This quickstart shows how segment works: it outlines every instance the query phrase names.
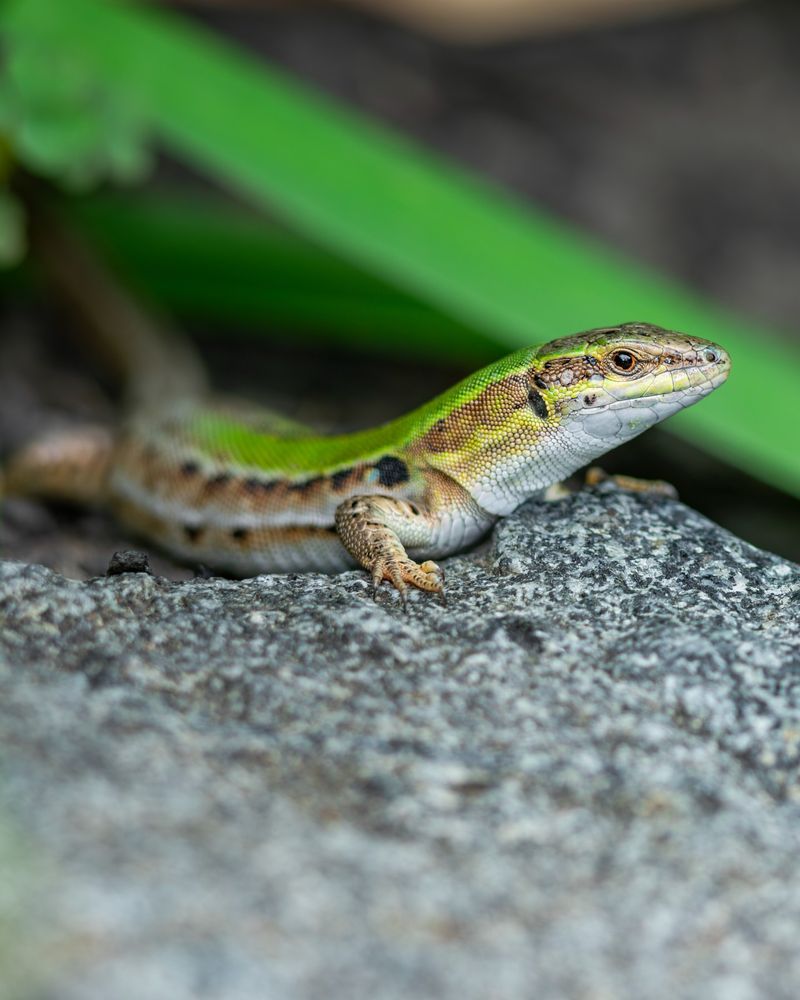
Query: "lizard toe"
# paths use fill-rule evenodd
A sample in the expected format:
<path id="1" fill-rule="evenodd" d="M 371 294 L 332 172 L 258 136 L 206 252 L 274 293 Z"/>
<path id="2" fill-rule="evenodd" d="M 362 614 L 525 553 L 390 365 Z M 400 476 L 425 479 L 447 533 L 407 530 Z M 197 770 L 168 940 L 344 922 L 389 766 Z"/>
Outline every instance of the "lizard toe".
<path id="1" fill-rule="evenodd" d="M 432 560 L 419 564 L 410 559 L 388 558 L 376 561 L 372 569 L 373 594 L 376 595 L 382 581 L 387 580 L 399 593 L 404 606 L 407 599 L 409 585 L 424 591 L 442 594 L 444 589 L 442 571 Z"/>

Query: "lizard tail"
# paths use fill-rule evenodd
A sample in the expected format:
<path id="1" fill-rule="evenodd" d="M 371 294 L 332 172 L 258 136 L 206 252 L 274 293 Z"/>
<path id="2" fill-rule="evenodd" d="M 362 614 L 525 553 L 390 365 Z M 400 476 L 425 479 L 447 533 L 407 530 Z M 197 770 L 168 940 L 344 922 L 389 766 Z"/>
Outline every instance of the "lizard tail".
<path id="1" fill-rule="evenodd" d="M 39 199 L 27 199 L 30 241 L 34 256 L 54 289 L 80 321 L 83 333 L 91 349 L 122 383 L 126 405 L 137 408 L 161 404 L 166 400 L 202 394 L 206 387 L 206 375 L 201 361 L 187 340 L 139 302 L 95 253 L 87 241 Z"/>
<path id="2" fill-rule="evenodd" d="M 37 497 L 83 504 L 99 503 L 104 499 L 113 453 L 113 436 L 107 428 L 86 426 L 53 432 L 34 440 L 12 455 L 0 473 L 0 501 L 5 497 Z"/>

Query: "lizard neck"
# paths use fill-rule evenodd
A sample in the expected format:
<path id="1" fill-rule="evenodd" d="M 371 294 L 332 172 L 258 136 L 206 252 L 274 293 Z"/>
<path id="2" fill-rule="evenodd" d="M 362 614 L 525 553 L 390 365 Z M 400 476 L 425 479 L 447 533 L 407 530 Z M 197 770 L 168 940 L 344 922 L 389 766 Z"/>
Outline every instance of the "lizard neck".
<path id="1" fill-rule="evenodd" d="M 526 451 L 495 449 L 488 455 L 485 450 L 473 453 L 429 455 L 425 463 L 447 475 L 465 489 L 481 508 L 497 518 L 508 515 L 526 500 L 540 493 L 548 487 L 569 477 L 579 468 L 595 459 L 602 450 L 597 441 L 581 435 L 573 436 L 556 427 L 529 443 Z"/>

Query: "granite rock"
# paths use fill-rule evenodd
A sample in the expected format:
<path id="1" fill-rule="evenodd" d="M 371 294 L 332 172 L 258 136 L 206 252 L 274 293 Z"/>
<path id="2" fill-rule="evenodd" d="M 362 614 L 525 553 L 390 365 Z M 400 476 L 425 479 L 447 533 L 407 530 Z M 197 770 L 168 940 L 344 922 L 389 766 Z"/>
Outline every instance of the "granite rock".
<path id="1" fill-rule="evenodd" d="M 738 540 L 677 501 L 624 494 L 606 484 L 555 504 L 530 503 L 500 524 L 481 549 L 447 561 L 448 606 L 415 593 L 405 614 L 388 588 L 374 602 L 362 573 L 173 582 L 137 572 L 79 582 L 22 563 L 0 563 L 0 785 L 17 851 L 32 952 L 25 994 L 56 1000 L 399 998 L 554 998 L 795 997 L 800 976 L 800 783 L 800 568 Z"/>

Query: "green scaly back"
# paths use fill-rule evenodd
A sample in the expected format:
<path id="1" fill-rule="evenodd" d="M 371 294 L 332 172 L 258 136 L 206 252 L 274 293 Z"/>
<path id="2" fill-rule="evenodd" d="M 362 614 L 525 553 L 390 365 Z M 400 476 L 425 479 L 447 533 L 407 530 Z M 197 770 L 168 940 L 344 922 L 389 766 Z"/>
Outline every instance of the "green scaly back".
<path id="1" fill-rule="evenodd" d="M 223 458 L 244 470 L 249 469 L 286 478 L 331 474 L 360 462 L 368 462 L 389 452 L 403 453 L 437 423 L 477 397 L 491 385 L 528 369 L 537 348 L 524 348 L 485 367 L 412 412 L 378 427 L 347 434 L 334 435 L 302 434 L 295 429 L 289 434 L 274 434 L 274 417 L 253 411 L 245 417 L 209 407 L 193 407 L 174 429 L 181 439 L 181 444 L 201 457 Z"/>

